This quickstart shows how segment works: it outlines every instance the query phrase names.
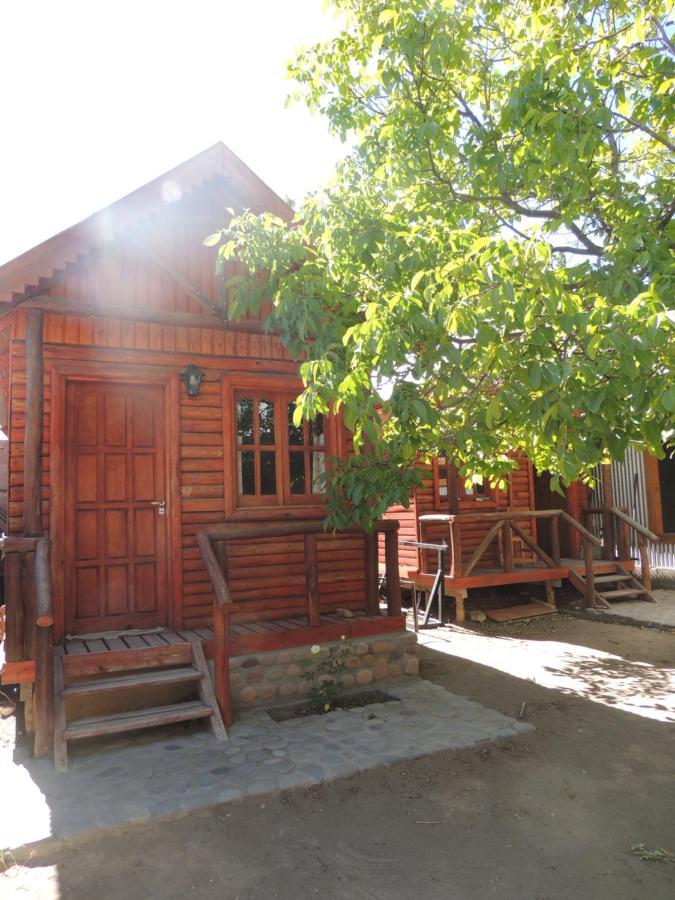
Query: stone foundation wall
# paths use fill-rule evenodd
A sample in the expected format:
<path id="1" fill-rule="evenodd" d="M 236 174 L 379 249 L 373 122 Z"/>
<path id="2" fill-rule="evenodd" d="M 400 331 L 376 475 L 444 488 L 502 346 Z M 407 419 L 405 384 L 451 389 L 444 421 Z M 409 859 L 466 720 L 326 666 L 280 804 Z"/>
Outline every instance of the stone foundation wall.
<path id="1" fill-rule="evenodd" d="M 311 685 L 302 675 L 309 669 L 309 662 L 328 655 L 330 646 L 339 646 L 342 642 L 320 644 L 320 654 L 312 654 L 311 645 L 278 651 L 235 657 L 230 660 L 231 695 L 234 709 L 287 705 L 301 702 L 309 692 Z M 388 684 L 410 680 L 418 675 L 419 669 L 416 634 L 402 632 L 350 640 L 351 652 L 346 661 L 346 670 L 341 679 L 345 693 L 370 688 L 382 688 Z"/>

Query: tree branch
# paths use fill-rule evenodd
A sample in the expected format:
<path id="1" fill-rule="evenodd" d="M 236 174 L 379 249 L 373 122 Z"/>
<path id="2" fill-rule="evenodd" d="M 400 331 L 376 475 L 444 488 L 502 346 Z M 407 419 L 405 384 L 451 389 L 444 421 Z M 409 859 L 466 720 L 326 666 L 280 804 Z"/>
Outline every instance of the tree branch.
<path id="1" fill-rule="evenodd" d="M 665 137 L 656 132 L 648 126 L 620 113 L 616 110 L 610 110 L 611 114 L 621 119 L 629 124 L 633 127 L 647 134 L 673 152 L 675 152 L 675 144 L 672 143 Z"/>
<path id="2" fill-rule="evenodd" d="M 670 53 L 675 56 L 675 44 L 669 37 L 662 23 L 656 16 L 652 20 L 663 42 Z"/>
<path id="3" fill-rule="evenodd" d="M 558 253 L 567 253 L 588 256 L 603 256 L 605 251 L 600 251 L 583 248 L 572 246 L 558 246 L 556 247 L 551 247 L 551 252 Z"/>

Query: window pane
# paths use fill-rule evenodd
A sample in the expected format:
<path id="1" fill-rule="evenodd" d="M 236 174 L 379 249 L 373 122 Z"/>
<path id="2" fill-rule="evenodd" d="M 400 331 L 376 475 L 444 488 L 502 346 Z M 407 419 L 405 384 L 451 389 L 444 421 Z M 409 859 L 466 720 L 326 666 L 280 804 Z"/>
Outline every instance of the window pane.
<path id="1" fill-rule="evenodd" d="M 255 495 L 255 482 L 254 451 L 239 451 L 237 455 L 238 461 L 238 473 L 239 491 L 241 495 Z"/>
<path id="2" fill-rule="evenodd" d="M 324 418 L 322 414 L 318 414 L 315 420 L 309 423 L 309 436 L 310 444 L 317 446 L 324 446 Z"/>
<path id="3" fill-rule="evenodd" d="M 324 492 L 324 487 L 323 480 L 319 481 L 317 477 L 325 471 L 325 454 L 322 452 L 314 452 L 310 454 L 310 471 L 312 486 L 312 493 L 316 494 Z"/>
<path id="4" fill-rule="evenodd" d="M 276 473 L 275 452 L 263 451 L 260 456 L 261 495 L 274 495 L 276 492 Z"/>
<path id="5" fill-rule="evenodd" d="M 304 460 L 305 454 L 302 452 L 292 451 L 289 453 L 290 471 L 290 488 L 291 494 L 299 495 L 306 494 Z"/>
<path id="6" fill-rule="evenodd" d="M 304 426 L 302 422 L 299 426 L 293 425 L 293 416 L 296 406 L 295 402 L 288 403 L 288 440 L 291 445 L 304 445 Z"/>
<path id="7" fill-rule="evenodd" d="M 237 402 L 237 422 L 238 440 L 239 444 L 253 444 L 253 399 L 242 399 Z"/>
<path id="8" fill-rule="evenodd" d="M 448 495 L 448 478 L 447 463 L 443 460 L 439 460 L 438 467 L 438 496 L 445 499 Z"/>
<path id="9" fill-rule="evenodd" d="M 272 402 L 260 399 L 259 404 L 259 439 L 261 444 L 275 444 L 274 425 L 274 406 Z"/>

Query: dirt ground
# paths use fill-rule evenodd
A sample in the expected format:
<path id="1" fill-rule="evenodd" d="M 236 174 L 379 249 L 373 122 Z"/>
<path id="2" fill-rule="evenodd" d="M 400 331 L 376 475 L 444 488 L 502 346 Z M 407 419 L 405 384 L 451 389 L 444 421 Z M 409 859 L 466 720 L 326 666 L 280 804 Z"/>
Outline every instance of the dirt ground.
<path id="1" fill-rule="evenodd" d="M 422 675 L 454 692 L 513 716 L 526 704 L 524 718 L 538 730 L 505 744 L 440 754 L 322 786 L 216 808 L 210 812 L 106 837 L 9 870 L 0 879 L 0 897 L 112 899 L 189 898 L 426 898 L 532 900 L 588 900 L 597 898 L 655 900 L 675 898 L 675 864 L 643 860 L 629 850 L 635 844 L 675 851 L 675 726 L 661 703 L 660 690 L 675 662 L 675 634 L 556 616 L 518 624 L 469 626 L 485 640 L 485 665 L 424 648 Z M 581 654 L 575 677 L 557 688 L 543 687 L 527 674 L 528 653 L 558 649 L 570 660 Z M 518 678 L 494 657 L 499 645 L 516 647 Z M 644 679 L 645 699 L 629 712 L 615 706 L 639 685 L 635 679 Z M 589 656 L 588 651 L 605 651 L 611 658 Z M 595 681 L 597 667 L 605 670 L 601 682 Z M 607 672 L 618 691 L 607 687 Z"/>

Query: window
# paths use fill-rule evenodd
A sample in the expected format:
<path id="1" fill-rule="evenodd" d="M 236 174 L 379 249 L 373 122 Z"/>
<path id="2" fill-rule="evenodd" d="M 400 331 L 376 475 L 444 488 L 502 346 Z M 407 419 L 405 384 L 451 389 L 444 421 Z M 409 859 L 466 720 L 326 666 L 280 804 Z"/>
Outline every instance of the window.
<path id="1" fill-rule="evenodd" d="M 238 389 L 234 392 L 235 458 L 236 506 L 278 506 L 321 502 L 322 485 L 319 477 L 325 470 L 326 443 L 324 418 L 320 414 L 313 422 L 294 425 L 293 416 L 297 392 L 281 393 L 274 391 Z"/>
<path id="2" fill-rule="evenodd" d="M 238 492 L 241 497 L 276 498 L 277 492 L 277 480 L 276 469 L 278 452 L 276 440 L 274 400 L 259 398 L 243 397 L 236 400 L 237 438 L 237 472 Z"/>
<path id="3" fill-rule="evenodd" d="M 491 488 L 487 482 L 481 484 L 475 483 L 467 488 L 463 478 L 459 476 L 457 468 L 445 458 L 440 457 L 434 461 L 433 468 L 434 492 L 434 504 L 436 509 L 456 514 L 459 510 L 459 503 L 466 504 L 471 502 L 493 506 L 497 503 L 496 489 Z"/>
<path id="4" fill-rule="evenodd" d="M 322 485 L 319 477 L 325 470 L 325 440 L 323 416 L 319 415 L 313 422 L 303 421 L 298 427 L 292 423 L 295 409 L 295 401 L 287 402 L 288 447 L 290 494 L 294 496 L 322 493 Z"/>

